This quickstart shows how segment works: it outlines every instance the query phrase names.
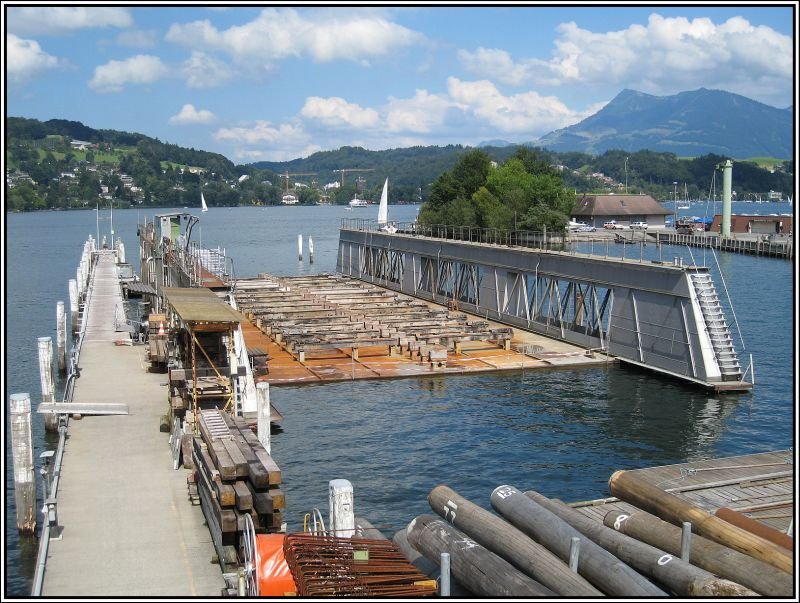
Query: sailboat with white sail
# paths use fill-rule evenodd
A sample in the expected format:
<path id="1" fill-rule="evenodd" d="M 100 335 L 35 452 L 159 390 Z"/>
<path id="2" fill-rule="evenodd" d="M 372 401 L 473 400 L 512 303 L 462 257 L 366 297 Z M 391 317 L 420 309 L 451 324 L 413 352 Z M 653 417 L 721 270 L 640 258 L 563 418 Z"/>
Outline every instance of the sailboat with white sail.
<path id="1" fill-rule="evenodd" d="M 201 191 L 201 212 L 207 212 L 208 208 L 204 198 L 202 190 Z"/>
<path id="2" fill-rule="evenodd" d="M 378 222 L 379 230 L 391 233 L 397 232 L 397 228 L 393 225 L 388 223 L 388 178 L 386 178 L 383 188 L 378 211 Z"/>

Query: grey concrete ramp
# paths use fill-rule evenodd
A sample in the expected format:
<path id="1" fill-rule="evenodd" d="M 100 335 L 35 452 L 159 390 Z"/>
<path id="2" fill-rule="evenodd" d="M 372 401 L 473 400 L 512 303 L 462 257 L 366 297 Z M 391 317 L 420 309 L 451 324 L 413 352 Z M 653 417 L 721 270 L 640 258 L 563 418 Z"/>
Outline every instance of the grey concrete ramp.
<path id="1" fill-rule="evenodd" d="M 174 470 L 167 434 L 159 431 L 159 418 L 167 409 L 166 375 L 148 373 L 143 346 L 115 345 L 115 341 L 128 339 L 127 333 L 115 330 L 115 306 L 123 304 L 112 253 L 101 253 L 95 272 L 87 319 L 87 332 L 80 358 L 80 373 L 73 400 L 77 403 L 123 403 L 129 406 L 129 415 L 91 416 L 70 420 L 57 499 L 59 525 L 63 526 L 62 539 L 50 542 L 42 592 L 43 597 L 86 596 L 219 596 L 224 583 L 219 565 L 211 560 L 215 552 L 200 506 L 192 506 L 188 494 L 185 469 Z"/>

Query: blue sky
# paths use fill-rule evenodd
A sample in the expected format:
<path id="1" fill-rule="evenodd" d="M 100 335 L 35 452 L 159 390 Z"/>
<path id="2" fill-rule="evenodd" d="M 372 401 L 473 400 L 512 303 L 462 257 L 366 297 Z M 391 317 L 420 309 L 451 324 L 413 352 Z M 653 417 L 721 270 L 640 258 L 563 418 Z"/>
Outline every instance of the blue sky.
<path id="1" fill-rule="evenodd" d="M 281 7 L 264 5 L 223 8 L 195 5 L 10 6 L 4 3 L 6 31 L 6 115 L 42 119 L 60 118 L 79 121 L 91 127 L 139 132 L 173 144 L 222 153 L 236 163 L 287 160 L 351 144 L 375 150 L 419 145 L 476 144 L 487 140 L 530 141 L 593 114 L 625 88 L 660 96 L 703 87 L 731 91 L 779 108 L 794 104 L 793 4 L 763 6 L 536 6 L 479 7 L 470 5 Z"/>

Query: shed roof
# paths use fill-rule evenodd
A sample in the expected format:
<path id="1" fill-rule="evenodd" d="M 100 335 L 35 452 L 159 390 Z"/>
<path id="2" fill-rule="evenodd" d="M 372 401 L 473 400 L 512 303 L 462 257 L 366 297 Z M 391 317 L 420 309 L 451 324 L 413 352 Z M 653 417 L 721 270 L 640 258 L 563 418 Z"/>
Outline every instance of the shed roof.
<path id="1" fill-rule="evenodd" d="M 164 288 L 163 292 L 168 302 L 184 323 L 226 323 L 241 323 L 241 316 L 208 288 Z"/>
<path id="2" fill-rule="evenodd" d="M 586 195 L 576 200 L 576 206 L 571 215 L 576 217 L 581 216 L 625 216 L 670 215 L 674 213 L 664 207 L 649 195 L 608 195 Z"/>

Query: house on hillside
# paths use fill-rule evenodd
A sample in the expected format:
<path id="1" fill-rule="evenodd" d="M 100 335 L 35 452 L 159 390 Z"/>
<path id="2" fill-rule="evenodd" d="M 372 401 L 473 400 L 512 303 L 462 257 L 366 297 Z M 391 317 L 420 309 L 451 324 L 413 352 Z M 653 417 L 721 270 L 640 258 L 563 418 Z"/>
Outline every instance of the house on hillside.
<path id="1" fill-rule="evenodd" d="M 606 222 L 614 221 L 621 225 L 629 225 L 634 222 L 645 222 L 649 228 L 665 228 L 665 217 L 672 215 L 672 211 L 664 207 L 650 195 L 602 194 L 596 195 L 585 195 L 576 199 L 576 205 L 571 215 L 571 219 L 601 228 Z"/>

